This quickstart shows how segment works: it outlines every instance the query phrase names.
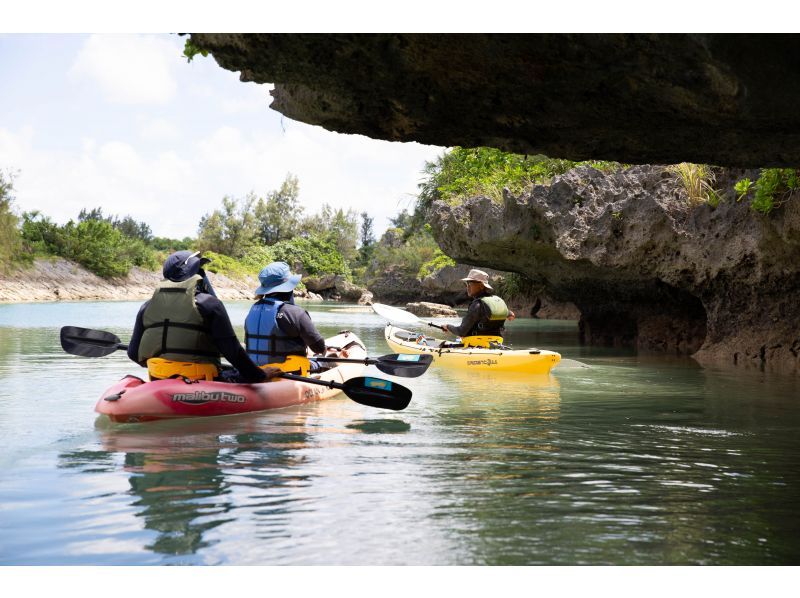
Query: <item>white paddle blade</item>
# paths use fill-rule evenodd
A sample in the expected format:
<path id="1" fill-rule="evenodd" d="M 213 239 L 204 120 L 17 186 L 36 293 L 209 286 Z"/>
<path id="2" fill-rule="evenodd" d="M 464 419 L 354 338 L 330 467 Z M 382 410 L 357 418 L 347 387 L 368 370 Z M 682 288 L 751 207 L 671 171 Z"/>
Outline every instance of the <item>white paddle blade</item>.
<path id="1" fill-rule="evenodd" d="M 400 324 L 419 324 L 423 322 L 415 315 L 402 309 L 379 303 L 373 303 L 372 308 L 378 315 L 393 323 Z"/>

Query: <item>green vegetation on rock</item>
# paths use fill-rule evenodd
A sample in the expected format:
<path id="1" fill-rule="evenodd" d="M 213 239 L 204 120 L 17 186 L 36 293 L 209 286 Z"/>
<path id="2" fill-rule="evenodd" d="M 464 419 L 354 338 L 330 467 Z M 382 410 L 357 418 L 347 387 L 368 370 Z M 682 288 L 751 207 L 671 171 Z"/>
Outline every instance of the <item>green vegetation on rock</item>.
<path id="1" fill-rule="evenodd" d="M 720 192 L 714 188 L 715 179 L 715 175 L 710 165 L 689 163 L 685 162 L 668 167 L 669 171 L 677 175 L 683 186 L 686 193 L 690 205 L 696 206 L 707 202 L 711 207 L 717 207 L 721 201 Z"/>
<path id="2" fill-rule="evenodd" d="M 418 205 L 426 209 L 436 199 L 452 202 L 479 195 L 483 195 L 498 201 L 502 200 L 503 188 L 507 188 L 513 193 L 519 193 L 532 184 L 547 184 L 554 176 L 563 174 L 576 167 L 586 165 L 605 171 L 612 171 L 623 167 L 619 163 L 598 161 L 576 162 L 539 155 L 528 156 L 505 152 L 492 148 L 468 148 L 456 147 L 444 153 L 435 162 L 427 162 L 423 171 L 425 178 L 419 186 Z"/>
<path id="3" fill-rule="evenodd" d="M 754 191 L 750 206 L 754 211 L 764 214 L 768 214 L 774 209 L 779 207 L 791 198 L 800 186 L 800 169 L 790 168 L 770 168 L 761 170 L 758 180 L 753 184 L 748 178 L 738 181 L 735 187 L 738 194 L 736 201 L 740 201 Z"/>

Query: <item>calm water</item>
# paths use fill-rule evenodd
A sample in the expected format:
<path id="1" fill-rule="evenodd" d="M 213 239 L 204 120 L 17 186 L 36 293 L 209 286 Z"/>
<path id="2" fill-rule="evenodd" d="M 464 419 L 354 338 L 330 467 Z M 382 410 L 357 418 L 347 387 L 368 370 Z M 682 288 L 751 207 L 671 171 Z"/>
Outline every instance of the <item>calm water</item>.
<path id="1" fill-rule="evenodd" d="M 701 368 L 690 359 L 646 358 L 627 352 L 579 348 L 575 322 L 516 320 L 509 342 L 554 349 L 593 366 L 589 369 L 562 369 L 536 383 L 431 368 L 425 377 L 399 380 L 415 392 L 410 408 L 402 412 L 381 411 L 340 399 L 300 407 L 227 418 L 110 427 L 97 420 L 92 407 L 104 388 L 125 374 L 142 372 L 121 353 L 96 360 L 69 356 L 60 351 L 57 329 L 67 324 L 110 330 L 126 341 L 139 303 L 103 303 L 0 305 L 0 564 L 709 564 L 799 564 L 800 409 L 797 380 L 734 370 Z M 372 355 L 387 354 L 380 317 L 327 305 L 307 307 L 325 336 L 350 328 L 365 340 Z M 248 303 L 228 305 L 233 322 L 243 322 Z"/>

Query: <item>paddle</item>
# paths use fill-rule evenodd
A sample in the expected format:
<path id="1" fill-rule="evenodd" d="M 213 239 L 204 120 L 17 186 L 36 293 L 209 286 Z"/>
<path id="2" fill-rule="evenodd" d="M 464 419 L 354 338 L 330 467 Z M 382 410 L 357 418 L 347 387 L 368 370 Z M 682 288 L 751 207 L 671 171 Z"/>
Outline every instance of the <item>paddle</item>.
<path id="1" fill-rule="evenodd" d="M 340 389 L 355 402 L 369 406 L 394 410 L 401 410 L 407 408 L 413 393 L 404 386 L 379 378 L 361 377 L 353 378 L 343 383 L 321 380 L 282 372 L 279 377 Z M 70 326 L 64 326 L 60 333 L 61 344 L 64 351 L 74 355 L 88 357 L 99 357 L 108 355 L 118 350 L 126 350 L 128 345 L 122 344 L 117 336 L 109 332 Z M 425 368 L 431 363 L 427 360 L 421 360 Z M 419 368 L 420 364 L 411 362 L 411 367 Z M 365 360 L 351 360 L 361 362 Z"/>
<path id="2" fill-rule="evenodd" d="M 61 345 L 65 352 L 75 355 L 87 357 L 100 357 L 108 355 L 118 350 L 127 350 L 127 345 L 123 344 L 117 336 L 109 332 L 70 326 L 61 327 L 60 335 Z"/>
<path id="3" fill-rule="evenodd" d="M 366 365 L 375 365 L 377 369 L 387 374 L 402 377 L 417 377 L 423 374 L 428 368 L 433 360 L 433 356 L 429 354 L 390 354 L 374 358 L 354 359 L 331 357 L 312 357 L 311 359 L 318 362 L 357 363 L 362 363 Z"/>
<path id="4" fill-rule="evenodd" d="M 310 378 L 288 373 L 281 373 L 279 377 L 308 383 L 321 385 L 342 390 L 346 395 L 356 402 L 368 406 L 399 411 L 407 407 L 412 397 L 412 393 L 408 388 L 390 381 L 379 378 L 365 377 L 355 377 L 341 383 Z"/>
<path id="5" fill-rule="evenodd" d="M 425 322 L 412 313 L 402 309 L 378 303 L 373 303 L 372 308 L 377 314 L 392 322 L 406 325 L 411 324 L 424 324 L 441 330 L 445 330 L 444 326 L 435 324 L 431 322 Z"/>

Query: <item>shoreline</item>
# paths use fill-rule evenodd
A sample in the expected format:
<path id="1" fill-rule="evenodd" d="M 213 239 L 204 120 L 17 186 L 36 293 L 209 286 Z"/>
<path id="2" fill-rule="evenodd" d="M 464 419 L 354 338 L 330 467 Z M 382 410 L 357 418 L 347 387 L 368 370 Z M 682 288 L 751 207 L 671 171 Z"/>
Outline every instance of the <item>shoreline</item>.
<path id="1" fill-rule="evenodd" d="M 155 288 L 162 278 L 160 271 L 149 271 L 134 266 L 126 277 L 111 279 L 104 279 L 90 272 L 78 264 L 61 258 L 37 258 L 31 267 L 0 276 L 0 304 L 96 301 L 144 301 L 151 297 Z M 221 300 L 253 300 L 253 290 L 259 285 L 255 277 L 236 280 L 209 272 L 208 277 Z"/>

